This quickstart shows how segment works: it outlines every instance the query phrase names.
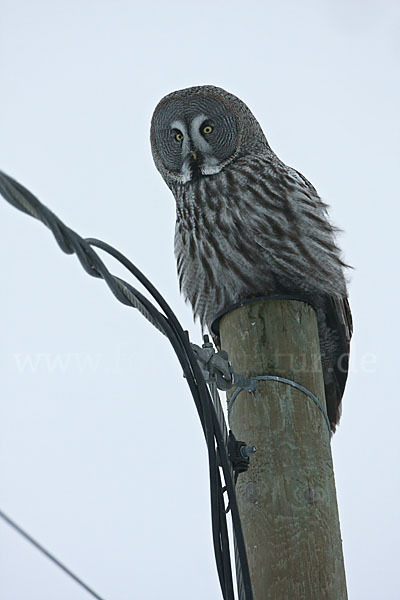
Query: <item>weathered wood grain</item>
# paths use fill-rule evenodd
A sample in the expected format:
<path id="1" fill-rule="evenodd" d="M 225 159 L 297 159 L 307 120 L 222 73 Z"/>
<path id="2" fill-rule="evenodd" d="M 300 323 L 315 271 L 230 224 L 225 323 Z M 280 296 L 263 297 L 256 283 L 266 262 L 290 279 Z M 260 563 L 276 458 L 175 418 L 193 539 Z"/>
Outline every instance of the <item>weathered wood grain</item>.
<path id="1" fill-rule="evenodd" d="M 322 414 L 309 398 L 300 391 L 281 382 L 260 382 L 255 393 L 241 392 L 233 405 L 230 417 L 230 425 L 237 438 L 257 447 L 257 453 L 252 456 L 249 471 L 238 478 L 237 491 L 254 592 L 254 600 L 346 600 L 347 594 L 333 468 L 328 428 Z M 272 300 L 252 303 L 232 311 L 223 317 L 220 324 L 221 347 L 227 351 L 235 371 L 247 376 L 276 375 L 292 379 L 306 387 L 325 405 L 325 401 L 315 312 L 309 305 L 297 301 Z"/>

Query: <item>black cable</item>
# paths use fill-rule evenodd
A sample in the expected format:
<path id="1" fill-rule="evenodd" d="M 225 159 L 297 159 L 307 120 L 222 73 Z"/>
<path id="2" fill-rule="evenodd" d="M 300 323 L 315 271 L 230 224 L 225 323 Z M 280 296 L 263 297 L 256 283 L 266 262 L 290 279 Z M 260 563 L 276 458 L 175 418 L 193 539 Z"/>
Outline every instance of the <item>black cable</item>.
<path id="1" fill-rule="evenodd" d="M 206 397 L 205 404 L 210 407 L 214 425 L 214 433 L 216 437 L 230 504 L 236 539 L 241 559 L 246 600 L 252 598 L 251 584 L 243 534 L 241 526 L 235 491 L 235 484 L 231 476 L 228 452 L 224 442 L 223 436 L 209 391 L 199 368 L 198 363 L 187 337 L 175 315 L 167 303 L 158 291 L 133 263 L 118 251 L 108 244 L 97 239 L 87 238 L 86 241 L 92 245 L 100 248 L 114 257 L 130 271 L 147 289 L 159 304 L 175 327 L 178 335 L 183 344 L 192 368 L 197 376 L 197 380 L 202 398 Z M 216 554 L 219 542 L 216 536 L 217 529 L 216 522 L 218 518 L 216 507 L 212 514 L 214 535 L 213 537 Z M 214 463 L 210 469 L 210 482 L 211 504 L 214 507 L 214 494 L 217 488 L 212 474 Z M 220 560 L 216 559 L 221 586 L 225 588 L 223 572 L 219 568 Z M 223 494 L 221 485 L 221 490 L 217 496 L 223 504 Z M 230 560 L 229 567 L 225 566 L 223 570 L 230 570 Z M 228 540 L 225 547 L 230 548 Z M 209 459 L 211 459 L 210 448 L 209 449 Z M 205 430 L 207 445 L 208 441 Z"/>
<path id="2" fill-rule="evenodd" d="M 98 258 L 79 236 L 64 226 L 53 213 L 46 209 L 44 218 L 40 219 L 52 229 L 62 249 L 69 251 L 70 246 L 77 254 L 86 271 L 91 275 L 103 277 L 116 297 L 125 304 L 129 304 L 123 296 L 121 297 L 119 288 L 115 289 L 115 280 Z M 204 423 L 210 463 L 210 479 L 213 515 L 212 516 L 214 536 L 213 537 L 219 575 L 222 589 L 226 587 L 223 575 L 223 571 L 221 562 L 226 561 L 226 553 L 222 557 L 218 548 L 217 528 L 219 529 L 217 521 L 217 508 L 214 502 L 217 482 L 216 473 L 217 468 L 214 443 L 210 435 L 212 433 L 208 414 L 206 418 L 207 423 Z M 40 202 L 32 196 L 29 192 L 23 195 L 23 188 L 20 184 L 16 184 L 20 202 L 16 202 L 12 196 L 12 203 L 23 210 L 37 218 L 41 217 Z M 146 278 L 139 272 L 141 279 L 152 294 L 158 296 L 157 300 L 165 307 L 178 325 L 177 320 L 162 298 Z M 14 183 L 10 178 L 5 187 L 8 194 L 13 191 L 10 182 Z M 184 343 L 189 344 L 180 327 L 180 333 Z M 197 361 L 194 360 L 194 370 L 198 369 Z M 127 287 L 127 282 L 117 281 Z M 199 396 L 204 400 L 204 393 Z M 64 235 L 59 235 L 61 230 Z M 34 200 L 32 208 L 32 197 Z"/>
<path id="3" fill-rule="evenodd" d="M 86 584 L 52 554 L 48 551 L 10 518 L 4 512 L 0 510 L 0 517 L 13 528 L 28 541 L 66 573 L 77 583 L 98 600 L 104 600 L 104 598 L 99 595 L 91 588 Z"/>
<path id="4" fill-rule="evenodd" d="M 125 305 L 136 308 L 160 331 L 169 339 L 183 370 L 197 409 L 205 437 L 208 452 L 213 542 L 217 569 L 224 600 L 234 600 L 229 544 L 220 470 L 221 466 L 228 495 L 236 543 L 237 565 L 240 571 L 237 575 L 243 582 L 244 594 L 240 594 L 240 600 L 252 600 L 250 576 L 228 453 L 214 404 L 187 336 L 175 315 L 165 300 L 158 291 L 137 267 L 117 250 L 102 241 L 90 238 L 85 240 L 62 223 L 59 218 L 40 202 L 33 194 L 12 178 L 0 172 L 0 193 L 16 208 L 42 221 L 53 233 L 61 249 L 68 254 L 75 253 L 86 272 L 92 276 L 103 278 L 116 298 Z M 91 246 L 99 248 L 112 256 L 127 268 L 152 296 L 163 312 L 162 314 L 150 301 L 131 285 L 119 278 L 112 275 Z"/>

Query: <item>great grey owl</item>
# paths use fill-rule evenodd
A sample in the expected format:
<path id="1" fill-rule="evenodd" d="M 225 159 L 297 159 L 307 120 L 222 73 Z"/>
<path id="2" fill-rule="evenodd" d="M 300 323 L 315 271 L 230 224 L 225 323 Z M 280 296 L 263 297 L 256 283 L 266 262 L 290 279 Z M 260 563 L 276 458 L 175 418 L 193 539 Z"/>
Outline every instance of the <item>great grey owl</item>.
<path id="1" fill-rule="evenodd" d="M 175 250 L 180 287 L 203 326 L 210 327 L 216 315 L 225 308 L 245 299 L 275 294 L 298 295 L 313 305 L 317 313 L 328 414 L 333 431 L 339 419 L 341 401 L 347 377 L 349 344 L 352 331 L 351 315 L 348 303 L 344 267 L 335 238 L 335 229 L 328 220 L 326 207 L 311 184 L 300 173 L 284 164 L 271 149 L 259 124 L 249 109 L 240 99 L 220 88 L 207 85 L 176 91 L 163 98 L 154 111 L 151 127 L 151 145 L 155 164 L 176 199 L 176 215 Z"/>

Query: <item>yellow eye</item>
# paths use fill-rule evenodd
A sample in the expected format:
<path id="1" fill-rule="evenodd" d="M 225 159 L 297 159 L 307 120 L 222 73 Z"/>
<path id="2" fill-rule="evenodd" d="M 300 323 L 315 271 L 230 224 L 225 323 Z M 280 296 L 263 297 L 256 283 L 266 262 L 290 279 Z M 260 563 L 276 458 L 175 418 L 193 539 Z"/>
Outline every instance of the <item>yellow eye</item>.
<path id="1" fill-rule="evenodd" d="M 203 127 L 202 132 L 205 134 L 209 134 L 213 131 L 213 127 L 209 125 L 207 125 Z"/>
<path id="2" fill-rule="evenodd" d="M 178 132 L 175 134 L 175 138 L 178 142 L 182 142 L 183 141 L 183 137 L 184 137 L 182 133 Z"/>

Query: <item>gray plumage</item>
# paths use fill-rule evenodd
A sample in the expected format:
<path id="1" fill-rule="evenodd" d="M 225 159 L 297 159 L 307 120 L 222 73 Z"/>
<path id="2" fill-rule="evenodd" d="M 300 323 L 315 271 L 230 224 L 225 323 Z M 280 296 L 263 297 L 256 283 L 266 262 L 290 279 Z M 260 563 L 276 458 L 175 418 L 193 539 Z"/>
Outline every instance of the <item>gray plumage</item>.
<path id="1" fill-rule="evenodd" d="M 328 220 L 327 209 L 314 188 L 300 173 L 284 164 L 272 151 L 255 117 L 240 99 L 220 88 L 212 86 L 200 86 L 174 92 L 161 100 L 154 112 L 151 128 L 152 151 L 156 166 L 176 199 L 176 215 L 175 250 L 180 287 L 203 326 L 210 328 L 215 316 L 226 307 L 248 298 L 277 294 L 299 295 L 314 306 L 317 312 L 328 413 L 333 430 L 340 417 L 340 405 L 347 376 L 349 344 L 352 326 L 342 259 L 335 238 L 335 229 Z"/>

